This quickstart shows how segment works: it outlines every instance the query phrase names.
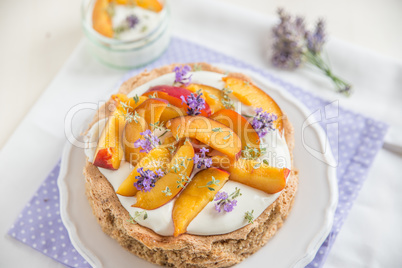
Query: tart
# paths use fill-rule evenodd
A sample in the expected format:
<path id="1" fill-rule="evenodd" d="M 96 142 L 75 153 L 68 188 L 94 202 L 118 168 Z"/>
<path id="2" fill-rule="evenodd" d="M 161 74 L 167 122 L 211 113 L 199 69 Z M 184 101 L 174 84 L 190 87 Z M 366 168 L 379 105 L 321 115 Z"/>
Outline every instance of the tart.
<path id="1" fill-rule="evenodd" d="M 227 73 L 206 63 L 183 65 L 175 64 L 140 73 L 123 83 L 119 90 L 98 112 L 85 135 L 88 146 L 86 150 L 87 160 L 84 170 L 86 182 L 86 193 L 93 212 L 104 232 L 118 241 L 123 248 L 148 261 L 160 265 L 180 267 L 227 267 L 240 262 L 261 248 L 280 228 L 291 209 L 298 186 L 298 175 L 292 164 L 293 160 L 294 134 L 292 125 L 272 98 L 252 82 L 249 77 L 239 73 Z"/>

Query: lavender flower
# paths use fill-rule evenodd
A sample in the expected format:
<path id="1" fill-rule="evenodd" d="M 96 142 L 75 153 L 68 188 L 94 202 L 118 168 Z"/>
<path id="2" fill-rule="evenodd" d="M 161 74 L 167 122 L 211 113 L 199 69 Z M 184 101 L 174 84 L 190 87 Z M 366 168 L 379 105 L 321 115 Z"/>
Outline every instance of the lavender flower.
<path id="1" fill-rule="evenodd" d="M 142 152 L 148 153 L 149 152 L 158 145 L 160 141 L 158 137 L 154 136 L 150 130 L 149 129 L 139 134 L 143 136 L 143 139 L 141 139 L 141 138 L 134 142 L 134 147 L 137 148 L 143 148 L 139 151 Z"/>
<path id="2" fill-rule="evenodd" d="M 307 47 L 309 51 L 313 54 L 317 54 L 321 52 L 324 44 L 326 40 L 325 39 L 325 24 L 323 20 L 319 20 L 317 23 L 314 34 L 308 31 L 309 32 L 306 32 L 307 43 Z"/>
<path id="3" fill-rule="evenodd" d="M 200 149 L 200 154 L 195 154 L 194 158 L 193 156 L 194 163 L 197 167 L 197 168 L 201 169 L 203 165 L 206 168 L 208 168 L 212 166 L 212 159 L 206 156 L 206 153 L 210 150 L 204 147 Z"/>
<path id="4" fill-rule="evenodd" d="M 187 73 L 191 71 L 191 67 L 188 65 L 183 65 L 180 67 L 181 66 L 176 66 L 174 69 L 175 75 L 175 79 L 174 83 L 180 83 L 186 86 L 188 86 L 191 82 L 191 76 L 193 75 L 187 76 Z"/>
<path id="5" fill-rule="evenodd" d="M 196 96 L 192 93 L 185 100 L 185 98 L 183 95 L 180 97 L 182 101 L 182 103 L 186 103 L 188 106 L 189 107 L 187 112 L 188 114 L 193 116 L 201 114 L 201 110 L 205 108 L 205 100 L 202 98 L 200 97 L 204 94 L 200 93 Z"/>
<path id="6" fill-rule="evenodd" d="M 305 43 L 305 32 L 306 32 L 303 18 L 298 17 L 294 20 L 292 20 L 291 16 L 285 13 L 283 9 L 279 9 L 278 14 L 280 18 L 280 22 L 278 26 L 273 28 L 274 40 L 274 53 L 272 59 L 274 66 L 286 69 L 293 69 L 299 67 L 303 61 L 303 56 L 306 50 Z"/>
<path id="7" fill-rule="evenodd" d="M 278 14 L 280 18 L 280 23 L 275 27 L 273 29 L 274 40 L 272 62 L 274 66 L 285 69 L 294 69 L 300 66 L 303 62 L 307 62 L 318 68 L 320 70 L 334 82 L 338 92 L 350 95 L 351 85 L 341 79 L 333 74 L 330 69 L 321 56 L 323 46 L 326 40 L 325 35 L 325 24 L 323 20 L 319 20 L 313 33 L 306 30 L 303 18 L 299 17 L 292 18 L 289 14 L 285 13 L 283 9 L 278 9 Z"/>
<path id="8" fill-rule="evenodd" d="M 135 27 L 139 22 L 139 21 L 138 17 L 132 14 L 132 15 L 127 16 L 126 19 L 127 26 L 131 29 Z"/>
<path id="9" fill-rule="evenodd" d="M 118 38 L 120 34 L 131 29 L 135 28 L 139 21 L 138 17 L 132 14 L 128 16 L 127 16 L 125 20 L 119 25 L 113 29 L 115 34 L 115 37 Z"/>
<path id="10" fill-rule="evenodd" d="M 150 170 L 144 170 L 142 166 L 141 168 L 138 168 L 137 171 L 140 175 L 135 177 L 137 180 L 134 184 L 134 186 L 138 189 L 136 190 L 148 192 L 149 191 L 155 186 L 155 183 L 157 178 L 154 172 Z"/>
<path id="11" fill-rule="evenodd" d="M 236 198 L 242 195 L 240 192 L 240 189 L 236 188 L 234 192 L 229 195 L 225 191 L 219 192 L 215 195 L 214 201 L 218 201 L 215 205 L 215 210 L 219 212 L 223 211 L 228 212 L 234 211 L 233 210 L 236 205 L 237 207 L 237 202 Z"/>
<path id="12" fill-rule="evenodd" d="M 274 130 L 273 121 L 277 120 L 277 116 L 274 114 L 265 112 L 264 113 L 262 108 L 258 108 L 254 111 L 256 111 L 256 116 L 253 118 L 252 125 L 255 130 L 258 134 L 260 138 L 264 137 L 270 130 Z"/>

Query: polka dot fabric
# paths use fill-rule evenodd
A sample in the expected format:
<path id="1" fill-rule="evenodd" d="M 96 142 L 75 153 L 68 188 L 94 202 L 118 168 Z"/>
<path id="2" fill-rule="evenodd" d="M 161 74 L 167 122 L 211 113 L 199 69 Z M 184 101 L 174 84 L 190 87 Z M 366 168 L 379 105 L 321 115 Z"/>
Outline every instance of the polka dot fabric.
<path id="1" fill-rule="evenodd" d="M 335 216 L 334 224 L 331 232 L 317 253 L 314 259 L 307 267 L 322 267 L 339 231 L 361 188 L 371 165 L 377 153 L 382 146 L 383 140 L 388 126 L 385 124 L 339 107 L 337 102 L 328 102 L 298 87 L 279 79 L 265 70 L 257 68 L 212 50 L 178 38 L 173 38 L 169 48 L 163 56 L 145 68 L 149 69 L 177 62 L 192 62 L 203 61 L 213 63 L 223 63 L 258 73 L 266 79 L 290 92 L 296 98 L 306 105 L 310 111 L 315 113 L 321 118 L 320 123 L 327 134 L 332 151 L 337 162 L 337 170 L 339 193 L 339 201 Z M 69 240 L 67 232 L 61 221 L 59 209 L 59 194 L 56 183 L 60 165 L 57 165 L 22 212 L 17 220 L 8 233 L 19 240 L 69 267 L 90 267 L 76 251 Z M 123 77 L 122 81 L 138 73 L 143 69 L 132 71 Z M 337 130 L 340 135 L 335 135 Z"/>

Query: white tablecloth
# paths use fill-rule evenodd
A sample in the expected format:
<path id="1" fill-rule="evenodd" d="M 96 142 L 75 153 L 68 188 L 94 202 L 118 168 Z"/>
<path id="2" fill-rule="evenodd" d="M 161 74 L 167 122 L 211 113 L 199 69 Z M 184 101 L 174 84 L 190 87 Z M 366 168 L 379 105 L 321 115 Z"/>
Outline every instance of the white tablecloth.
<path id="1" fill-rule="evenodd" d="M 2 219 L 0 223 L 0 232 L 4 235 L 23 207 L 59 158 L 65 141 L 64 128 L 64 115 L 77 102 L 92 101 L 99 98 L 112 89 L 124 72 L 107 68 L 95 61 L 79 46 L 20 125 L 0 153 L 0 188 Z M 402 187 L 402 177 L 397 169 L 402 163 L 402 156 L 383 149 L 379 154 L 341 232 L 328 258 L 326 267 L 402 267 L 402 259 L 400 252 L 402 248 L 402 216 L 401 212 L 402 198 L 399 192 Z M 350 45 L 332 38 L 326 46 L 334 71 L 352 83 L 356 91 L 351 98 L 346 99 L 327 90 L 331 85 L 328 81 L 307 68 L 292 72 L 271 70 L 277 75 L 315 93 L 332 100 L 339 99 L 340 105 L 387 122 L 394 128 L 402 125 L 402 64 L 375 54 L 362 48 Z M 174 34 L 235 57 L 259 67 L 272 68 L 265 55 L 268 36 L 271 27 L 275 20 L 238 8 L 209 1 L 191 2 L 184 0 L 175 0 L 171 2 Z M 0 267 L 56 267 L 61 265 L 9 237 L 0 240 Z"/>

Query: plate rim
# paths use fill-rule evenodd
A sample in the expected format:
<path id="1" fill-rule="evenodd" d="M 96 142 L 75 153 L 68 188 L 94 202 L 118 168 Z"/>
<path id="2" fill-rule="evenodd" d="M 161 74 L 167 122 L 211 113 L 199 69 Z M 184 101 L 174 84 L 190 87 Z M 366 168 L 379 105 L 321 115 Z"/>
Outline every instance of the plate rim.
<path id="1" fill-rule="evenodd" d="M 60 194 L 60 213 L 61 219 L 68 233 L 71 242 L 74 247 L 89 264 L 94 267 L 102 267 L 102 264 L 95 254 L 83 244 L 77 232 L 77 229 L 70 217 L 68 213 L 69 199 L 68 187 L 65 180 L 69 172 L 68 168 L 70 164 L 71 152 L 75 143 L 70 143 L 74 138 L 66 141 L 63 151 L 60 166 L 60 170 L 57 182 Z M 326 163 L 327 168 L 327 180 L 329 188 L 329 204 L 325 210 L 325 216 L 324 223 L 321 228 L 309 243 L 303 256 L 293 263 L 291 267 L 304 267 L 313 260 L 317 252 L 331 231 L 338 202 L 338 189 L 336 169 L 327 164 L 334 161 L 331 148 L 329 146 L 323 157 Z M 312 113 L 305 105 L 298 100 L 280 85 L 275 84 L 254 71 L 243 69 L 220 63 L 212 63 L 214 66 L 234 72 L 240 72 L 250 76 L 255 84 L 259 85 L 268 85 L 270 90 L 274 91 L 299 110 L 301 114 L 305 117 L 307 121 L 312 123 L 312 118 L 308 115 Z M 324 144 L 328 144 L 328 138 L 322 127 L 316 124 L 309 125 L 316 133 L 319 141 L 320 149 L 324 149 Z"/>

